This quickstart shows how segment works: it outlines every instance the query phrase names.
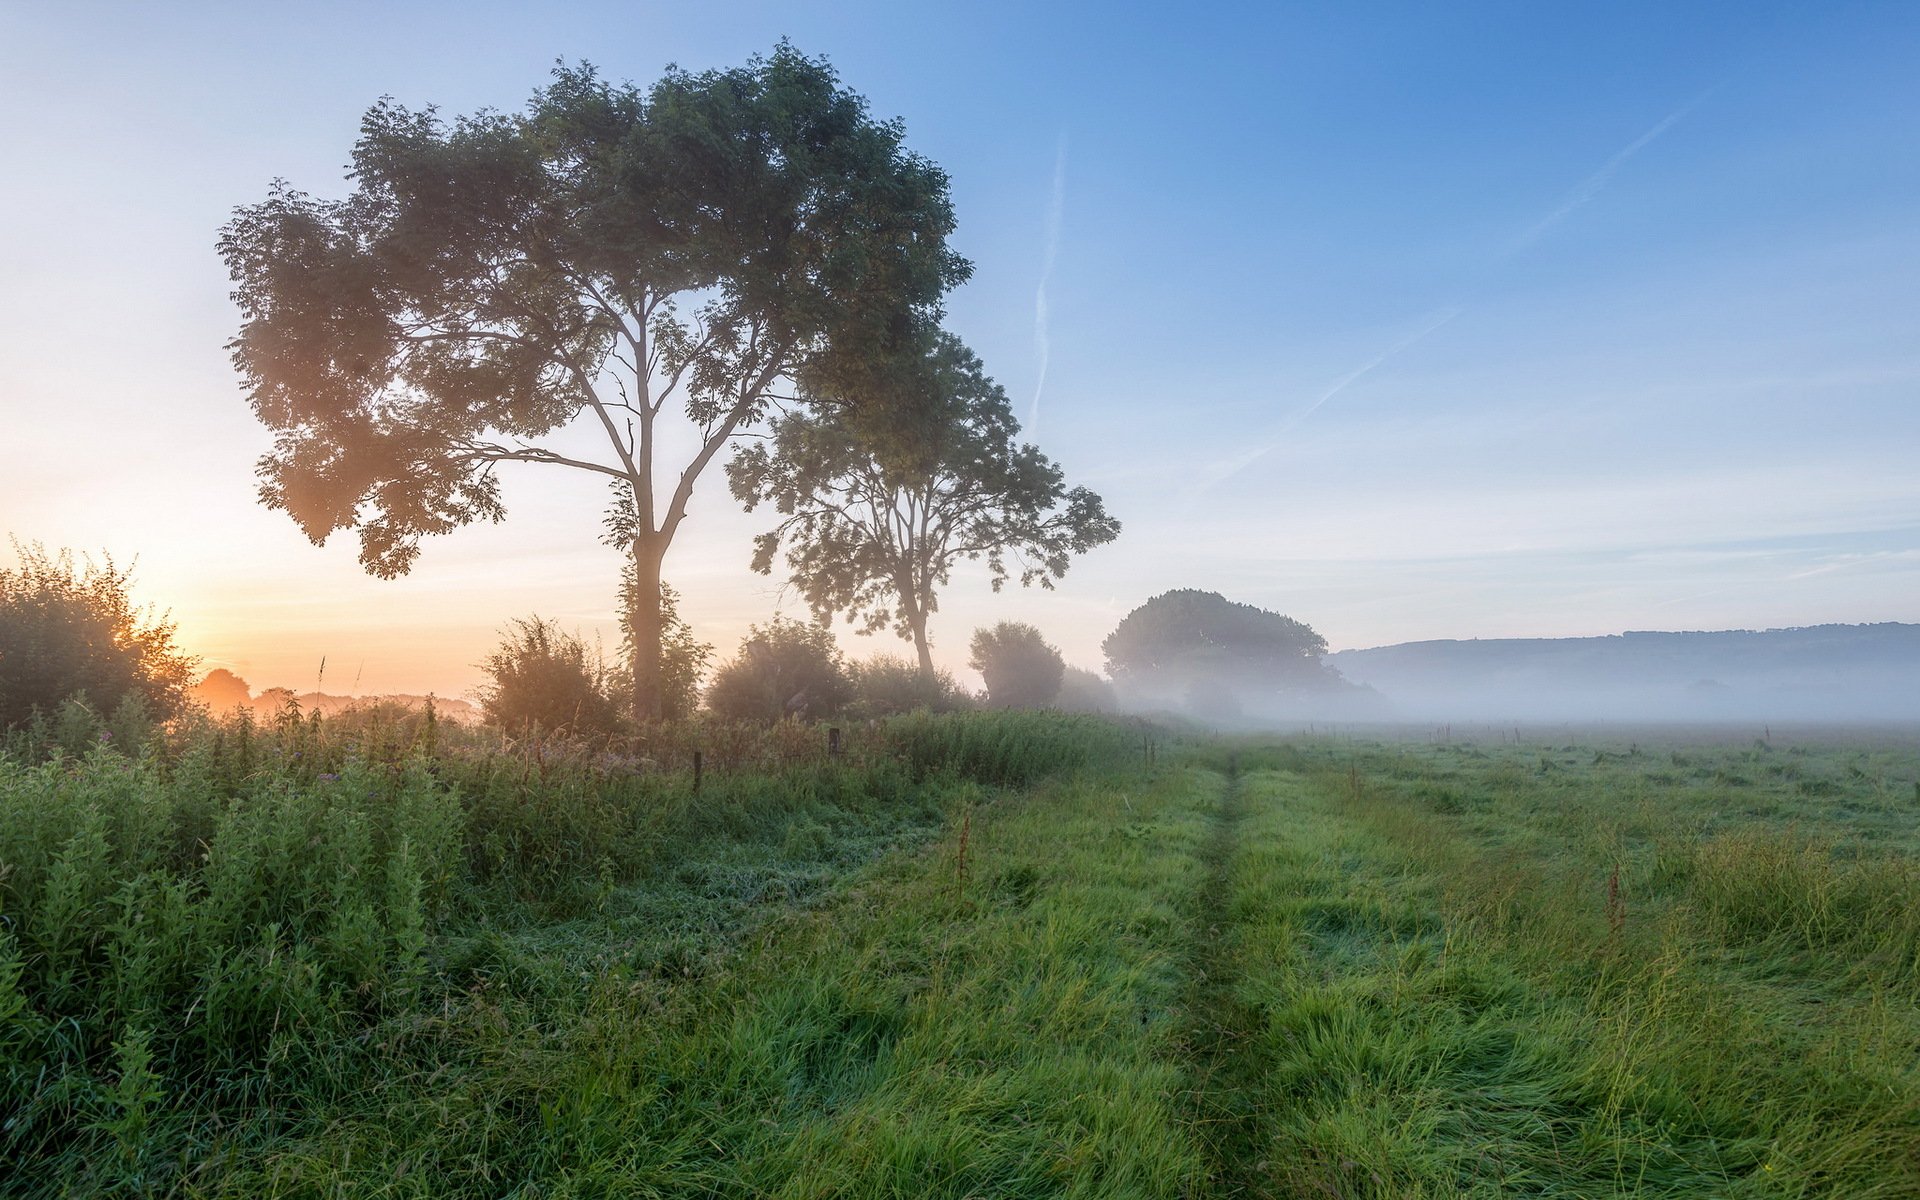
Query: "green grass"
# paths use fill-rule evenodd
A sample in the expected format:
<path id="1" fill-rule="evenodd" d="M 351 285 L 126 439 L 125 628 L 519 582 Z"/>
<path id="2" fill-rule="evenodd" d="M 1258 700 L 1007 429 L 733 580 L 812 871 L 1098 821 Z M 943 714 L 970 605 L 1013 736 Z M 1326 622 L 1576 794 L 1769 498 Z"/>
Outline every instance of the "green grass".
<path id="1" fill-rule="evenodd" d="M 454 731 L 296 723 L 162 738 L 137 762 L 100 750 L 0 770 L 0 1193 L 27 1195 L 352 1196 L 1839 1197 L 1920 1195 L 1920 758 L 1901 747 L 1365 744 L 1312 739 L 1162 742 L 1149 766 L 1138 729 L 1034 714 L 983 713 L 851 729 L 846 757 L 827 760 L 817 730 L 705 730 L 716 761 L 698 794 L 677 760 L 702 732 L 663 734 L 652 761 L 485 743 Z"/>

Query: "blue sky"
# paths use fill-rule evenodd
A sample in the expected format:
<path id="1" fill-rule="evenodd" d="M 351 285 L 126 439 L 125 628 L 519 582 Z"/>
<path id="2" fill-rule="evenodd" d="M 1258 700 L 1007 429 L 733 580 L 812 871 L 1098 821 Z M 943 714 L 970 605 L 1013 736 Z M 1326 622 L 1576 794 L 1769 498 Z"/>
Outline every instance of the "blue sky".
<path id="1" fill-rule="evenodd" d="M 319 656 L 350 664 L 363 689 L 464 690 L 502 621 L 535 610 L 609 638 L 616 562 L 594 539 L 600 491 L 529 470 L 509 483 L 510 522 L 441 539 L 399 584 L 361 577 L 350 540 L 318 550 L 252 500 L 251 464 L 267 442 L 247 411 L 221 347 L 237 325 L 213 243 L 219 223 L 278 176 L 335 195 L 361 112 L 382 93 L 455 112 L 520 105 L 559 57 L 644 83 L 666 65 L 734 65 L 785 36 L 821 55 L 949 173 L 973 280 L 950 299 L 950 325 L 973 345 L 1070 476 L 1103 492 L 1124 536 L 1076 565 L 1058 592 L 992 595 L 976 573 L 956 579 L 933 626 L 938 658 L 959 667 L 972 627 L 1004 616 L 1035 622 L 1083 666 L 1123 612 L 1167 587 L 1202 586 L 1309 621 L 1338 648 L 1420 639 L 1920 619 L 1920 5 L 1602 4 L 1148 6 L 971 4 L 178 6 L 0 4 L 0 526 L 21 537 L 138 556 L 145 593 L 171 608 L 191 646 L 261 685 L 311 686 Z M 745 568 L 758 519 L 738 513 L 715 475 L 667 563 L 700 632 L 724 648 L 783 603 L 778 584 Z M 903 644 L 844 637 L 856 655 Z"/>

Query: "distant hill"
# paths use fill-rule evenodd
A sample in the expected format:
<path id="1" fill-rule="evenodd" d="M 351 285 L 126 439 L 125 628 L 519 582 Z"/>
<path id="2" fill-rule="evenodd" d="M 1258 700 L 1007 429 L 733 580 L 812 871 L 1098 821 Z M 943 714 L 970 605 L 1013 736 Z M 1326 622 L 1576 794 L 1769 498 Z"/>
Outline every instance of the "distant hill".
<path id="1" fill-rule="evenodd" d="M 1385 695 L 1401 716 L 1412 718 L 1578 719 L 1583 718 L 1693 720 L 1746 718 L 1816 720 L 1920 719 L 1920 624 L 1884 623 L 1749 631 L 1693 632 L 1631 632 L 1605 637 L 1426 641 L 1334 653 L 1325 659 L 1351 681 L 1372 686 Z"/>

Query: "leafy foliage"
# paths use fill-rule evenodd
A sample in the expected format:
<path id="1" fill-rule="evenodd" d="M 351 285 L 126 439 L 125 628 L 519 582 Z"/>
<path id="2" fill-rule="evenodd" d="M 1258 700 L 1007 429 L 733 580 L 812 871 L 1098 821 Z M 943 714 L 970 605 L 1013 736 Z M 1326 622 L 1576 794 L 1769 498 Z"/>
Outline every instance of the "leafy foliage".
<path id="1" fill-rule="evenodd" d="M 132 568 L 118 568 L 109 556 L 77 562 L 69 550 L 51 554 L 43 545 L 14 543 L 19 566 L 0 569 L 0 730 L 25 724 L 37 710 L 50 715 L 65 701 L 82 694 L 96 711 L 112 712 L 131 700 L 153 716 L 165 716 L 181 706 L 196 660 L 175 646 L 172 622 L 136 607 L 131 594 Z"/>
<path id="2" fill-rule="evenodd" d="M 1060 686 L 1051 706 L 1063 712 L 1076 713 L 1113 713 L 1119 710 L 1119 700 L 1114 688 L 1103 676 L 1078 667 L 1066 666 Z"/>
<path id="3" fill-rule="evenodd" d="M 276 438 L 259 466 L 261 502 L 286 512 L 317 545 L 339 530 L 357 530 L 363 567 L 384 578 L 410 570 L 425 536 L 505 515 L 496 469 L 527 462 L 590 472 L 614 481 L 616 531 L 640 565 L 638 701 L 648 715 L 659 714 L 653 647 L 660 562 L 680 525 L 696 478 L 736 433 L 761 419 L 782 384 L 804 378 L 845 390 L 873 376 L 970 268 L 945 243 L 953 224 L 944 172 L 903 148 L 900 124 L 875 120 L 825 63 L 783 44 L 770 56 L 727 71 L 670 71 L 648 90 L 607 84 L 590 67 L 560 68 L 520 115 L 486 111 L 452 121 L 384 99 L 366 113 L 352 158 L 353 195 L 331 202 L 277 184 L 264 202 L 238 209 L 219 240 L 244 323 L 230 347 L 255 413 Z M 656 424 L 674 402 L 695 430 L 693 455 L 656 495 Z M 597 459 L 555 449 L 546 439 L 572 426 L 603 442 Z"/>
<path id="4" fill-rule="evenodd" d="M 992 627 L 977 629 L 972 638 L 969 666 L 982 673 L 992 705 L 1005 708 L 1041 708 L 1053 702 L 1060 690 L 1066 667 L 1061 655 L 1032 625 L 1015 622 L 1001 622 Z"/>
<path id="5" fill-rule="evenodd" d="M 984 558 L 996 592 L 1011 577 L 1047 588 L 1067 570 L 1072 556 L 1113 540 L 1120 530 L 1095 493 L 1065 486 L 1062 471 L 1034 446 L 1017 442 L 1018 426 L 1004 392 L 958 338 L 940 332 L 906 379 L 907 390 L 892 407 L 823 404 L 773 420 L 770 439 L 745 447 L 728 465 L 731 487 L 750 510 L 767 502 L 782 516 L 778 526 L 757 538 L 753 567 L 768 574 L 784 548 L 791 579 L 822 621 L 842 612 L 866 634 L 892 627 L 916 645 L 923 671 L 933 672 L 925 626 L 956 562 Z"/>
<path id="6" fill-rule="evenodd" d="M 511 621 L 498 648 L 479 665 L 491 681 L 479 691 L 486 722 L 516 734 L 541 732 L 579 735 L 612 732 L 618 723 L 618 705 L 614 697 L 616 680 L 597 650 L 590 649 L 580 637 L 563 629 L 557 622 L 536 617 Z"/>
<path id="7" fill-rule="evenodd" d="M 931 677 L 907 660 L 894 655 L 878 655 L 849 665 L 855 693 L 855 707 L 861 716 L 878 717 L 921 711 L 938 713 L 967 709 L 972 703 L 971 697 L 959 687 L 947 671 L 936 671 Z"/>
<path id="8" fill-rule="evenodd" d="M 678 591 L 663 583 L 659 592 L 659 645 L 658 692 L 660 699 L 659 716 L 666 720 L 679 720 L 690 716 L 697 710 L 702 680 L 715 647 L 696 639 L 689 624 L 678 613 Z M 630 678 L 640 674 L 641 637 L 635 631 L 643 622 L 641 615 L 645 602 L 634 563 L 629 559 L 623 570 L 620 597 L 622 614 L 622 658 Z"/>
<path id="9" fill-rule="evenodd" d="M 1265 687 L 1318 686 L 1336 682 L 1339 677 L 1319 663 L 1327 648 L 1325 640 L 1306 625 L 1291 618 L 1250 605 L 1229 601 L 1217 593 L 1182 588 L 1157 596 L 1128 614 L 1102 643 L 1110 674 L 1116 681 L 1180 695 L 1197 684 L 1211 688 L 1217 681 L 1243 681 Z"/>
<path id="10" fill-rule="evenodd" d="M 824 626 L 777 617 L 765 625 L 753 627 L 734 658 L 720 667 L 705 694 L 706 707 L 717 715 L 732 719 L 775 721 L 790 717 L 812 720 L 839 712 L 854 698 L 854 683 L 830 631 Z"/>

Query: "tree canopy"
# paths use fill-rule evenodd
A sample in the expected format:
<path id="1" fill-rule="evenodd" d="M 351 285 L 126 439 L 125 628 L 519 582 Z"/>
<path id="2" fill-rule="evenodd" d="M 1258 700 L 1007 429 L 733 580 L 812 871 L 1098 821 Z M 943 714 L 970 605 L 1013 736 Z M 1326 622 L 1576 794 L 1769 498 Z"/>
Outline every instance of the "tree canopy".
<path id="1" fill-rule="evenodd" d="M 1144 691 L 1177 694 L 1214 681 L 1231 681 L 1278 688 L 1319 685 L 1338 678 L 1319 662 L 1327 647 L 1324 639 L 1303 622 L 1247 604 L 1230 601 L 1218 593 L 1189 589 L 1165 592 L 1130 612 L 1102 643 L 1110 674 L 1116 681 Z"/>
<path id="2" fill-rule="evenodd" d="M 1016 708 L 1039 708 L 1054 702 L 1060 691 L 1066 666 L 1060 653 L 1032 625 L 1016 622 L 1001 622 L 992 627 L 976 629 L 971 641 L 969 666 L 983 674 L 990 703 L 997 707 Z"/>
<path id="3" fill-rule="evenodd" d="M 276 182 L 266 200 L 237 210 L 219 239 L 243 322 L 230 348 L 254 411 L 276 440 L 259 465 L 261 501 L 288 514 L 314 543 L 352 528 L 368 572 L 393 578 L 414 566 L 423 537 L 506 513 L 496 474 L 502 464 L 533 464 L 593 473 L 614 487 L 609 533 L 636 563 L 635 689 L 642 714 L 660 713 L 659 570 L 701 474 L 730 440 L 803 379 L 819 394 L 864 395 L 970 268 L 945 242 L 954 222 L 943 171 L 904 148 L 900 123 L 876 120 L 828 66 L 785 45 L 741 68 L 693 73 L 672 69 L 649 89 L 609 85 L 590 67 L 562 67 L 520 114 L 486 111 L 450 120 L 384 99 L 367 111 L 352 157 L 352 195 L 325 201 Z M 693 426 L 692 452 L 677 469 L 660 470 L 661 420 L 673 407 Z"/>
<path id="4" fill-rule="evenodd" d="M 953 335 L 928 334 L 925 354 L 882 381 L 895 391 L 888 403 L 820 403 L 773 419 L 769 438 L 744 447 L 728 466 L 733 492 L 751 510 L 766 502 L 781 516 L 775 528 L 756 539 L 753 567 L 769 574 L 783 549 L 791 580 L 822 621 L 843 613 L 866 634 L 892 627 L 915 644 L 923 673 L 933 674 L 926 624 L 957 561 L 985 559 L 996 592 L 1010 578 L 1048 588 L 1067 571 L 1072 556 L 1115 539 L 1120 528 L 1097 495 L 1084 487 L 1066 488 L 1062 470 L 1032 445 L 1018 442 L 1019 427 L 1003 389 L 985 374 L 981 361 Z"/>

